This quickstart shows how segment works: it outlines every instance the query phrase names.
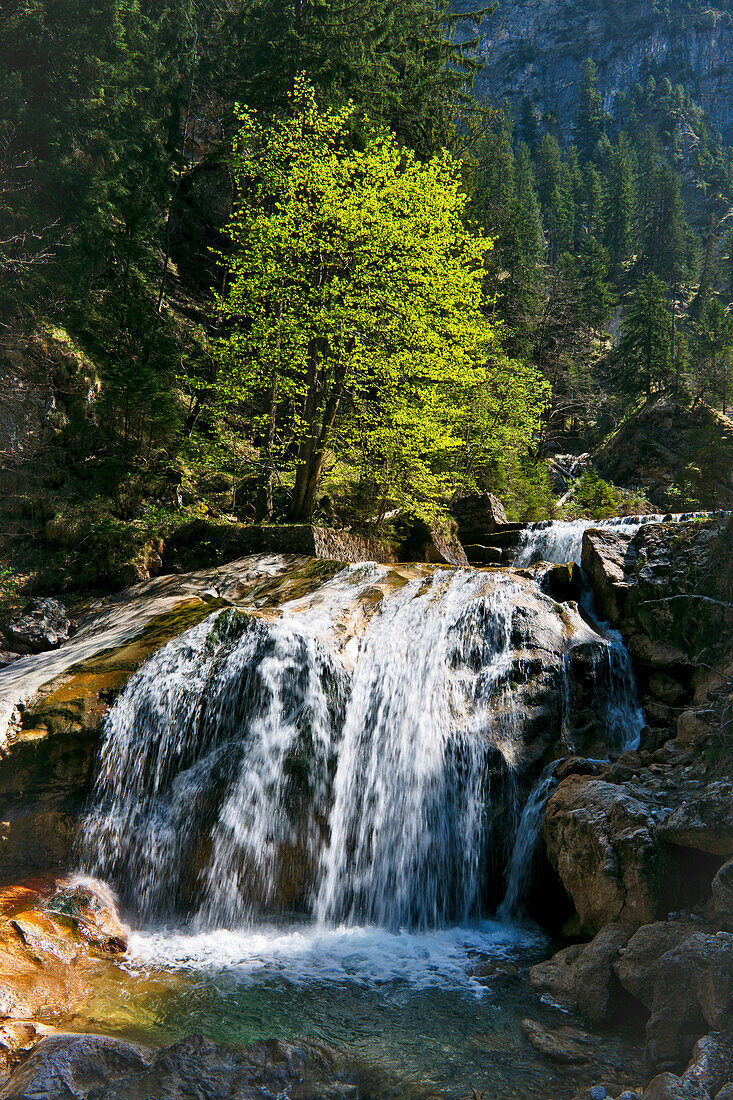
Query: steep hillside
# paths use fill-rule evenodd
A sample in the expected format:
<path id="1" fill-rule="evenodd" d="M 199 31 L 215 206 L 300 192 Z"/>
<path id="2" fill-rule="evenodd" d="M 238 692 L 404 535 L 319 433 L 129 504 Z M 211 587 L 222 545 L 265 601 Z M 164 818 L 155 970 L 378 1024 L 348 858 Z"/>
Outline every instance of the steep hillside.
<path id="1" fill-rule="evenodd" d="M 651 66 L 693 90 L 710 118 L 729 140 L 733 132 L 733 26 L 729 0 L 708 7 L 697 0 L 667 0 L 665 5 L 643 0 L 500 0 L 491 16 L 483 23 L 481 55 L 486 64 L 477 81 L 477 90 L 493 103 L 506 97 L 517 109 L 525 96 L 533 99 L 542 112 L 554 114 L 562 127 L 574 121 L 584 59 L 592 58 L 598 66 L 599 88 L 608 111 L 616 93 L 628 93 L 634 83 L 643 78 Z M 455 0 L 457 10 L 470 10 L 469 0 Z"/>

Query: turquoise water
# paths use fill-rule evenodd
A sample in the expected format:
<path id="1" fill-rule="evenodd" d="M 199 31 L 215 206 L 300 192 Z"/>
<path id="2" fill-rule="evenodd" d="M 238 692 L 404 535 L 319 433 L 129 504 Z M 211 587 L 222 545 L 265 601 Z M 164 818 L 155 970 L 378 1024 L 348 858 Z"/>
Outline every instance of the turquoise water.
<path id="1" fill-rule="evenodd" d="M 526 981 L 528 966 L 547 954 L 548 944 L 539 933 L 485 922 L 477 926 L 424 933 L 392 933 L 376 928 L 321 929 L 303 924 L 199 933 L 185 928 L 134 933 L 126 966 L 101 975 L 85 1014 L 75 1024 L 162 1045 L 199 1032 L 218 1042 L 237 1045 L 272 1037 L 288 1040 L 313 1039 L 327 1043 L 343 1055 L 346 1075 L 360 1083 L 360 1095 L 405 1100 L 416 1097 L 464 1098 L 474 1090 L 493 1100 L 546 1100 L 571 1096 L 579 1085 L 615 1076 L 633 1080 L 639 1047 L 632 1034 L 603 1038 L 589 1046 L 595 1064 L 583 1067 L 557 1067 L 535 1052 L 522 1036 L 520 1022 L 526 1016 L 554 1027 L 578 1022 L 529 991 Z"/>

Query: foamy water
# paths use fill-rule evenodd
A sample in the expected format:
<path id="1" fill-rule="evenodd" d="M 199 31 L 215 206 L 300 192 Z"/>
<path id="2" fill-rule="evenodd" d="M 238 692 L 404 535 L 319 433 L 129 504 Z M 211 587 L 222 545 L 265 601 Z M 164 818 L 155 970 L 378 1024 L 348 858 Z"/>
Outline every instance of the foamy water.
<path id="1" fill-rule="evenodd" d="M 425 932 L 391 932 L 374 926 L 326 928 L 316 926 L 262 927 L 240 930 L 221 929 L 198 933 L 172 929 L 134 932 L 129 943 L 130 962 L 154 969 L 185 971 L 215 977 L 219 974 L 245 988 L 275 980 L 299 986 L 352 984 L 373 989 L 398 981 L 413 989 L 438 989 L 463 991 L 481 999 L 487 992 L 487 984 L 476 974 L 486 960 L 508 959 L 525 949 L 543 944 L 541 933 L 488 921 L 473 927 L 461 927 Z"/>

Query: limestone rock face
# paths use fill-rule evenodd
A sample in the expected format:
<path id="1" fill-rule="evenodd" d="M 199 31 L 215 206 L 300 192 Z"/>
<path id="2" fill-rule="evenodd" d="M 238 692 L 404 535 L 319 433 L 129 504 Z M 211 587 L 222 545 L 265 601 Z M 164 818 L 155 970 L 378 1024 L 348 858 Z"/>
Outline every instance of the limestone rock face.
<path id="1" fill-rule="evenodd" d="M 618 924 L 609 924 L 598 933 L 590 943 L 572 945 L 560 951 L 550 959 L 532 967 L 530 971 L 530 986 L 538 992 L 549 992 L 554 999 L 577 1006 L 584 1015 L 595 1022 L 608 1019 L 612 1005 L 612 989 L 614 981 L 613 965 L 619 951 L 627 942 L 634 931 L 633 926 Z"/>
<path id="2" fill-rule="evenodd" d="M 543 831 L 548 854 L 576 908 L 583 928 L 590 933 L 596 933 L 607 924 L 614 922 L 638 925 L 653 921 L 657 911 L 663 855 L 650 820 L 648 807 L 634 798 L 623 787 L 589 776 L 571 775 L 562 781 L 548 802 Z"/>
<path id="3" fill-rule="evenodd" d="M 584 58 L 593 57 L 599 66 L 599 89 L 605 105 L 611 104 L 617 92 L 628 94 L 635 82 L 642 79 L 650 56 L 660 65 L 674 58 L 676 79 L 693 81 L 707 111 L 723 131 L 733 127 L 733 82 L 726 63 L 733 49 L 733 34 L 720 4 L 695 18 L 664 20 L 652 6 L 620 1 L 614 5 L 586 5 L 579 7 L 570 0 L 529 0 L 520 4 L 515 0 L 490 13 L 482 25 L 479 57 L 486 63 L 474 82 L 478 91 L 494 104 L 508 97 L 518 119 L 523 96 L 530 96 L 541 112 L 552 111 L 564 128 L 575 121 Z M 476 10 L 467 0 L 457 0 L 456 9 L 468 12 Z M 465 34 L 475 35 L 475 24 L 469 21 Z M 652 465 L 652 446 L 647 464 Z"/>

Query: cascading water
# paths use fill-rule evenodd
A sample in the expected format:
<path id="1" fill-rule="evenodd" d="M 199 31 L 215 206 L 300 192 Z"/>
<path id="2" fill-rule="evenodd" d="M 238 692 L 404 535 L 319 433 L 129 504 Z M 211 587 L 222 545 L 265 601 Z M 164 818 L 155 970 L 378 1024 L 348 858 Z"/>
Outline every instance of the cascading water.
<path id="1" fill-rule="evenodd" d="M 116 883 L 130 907 L 147 921 L 186 917 L 199 929 L 245 926 L 268 917 L 310 913 L 320 926 L 371 924 L 385 928 L 433 928 L 481 918 L 503 875 L 509 839 L 517 828 L 502 915 L 517 914 L 531 861 L 530 823 L 536 835 L 542 815 L 537 789 L 521 817 L 520 792 L 526 789 L 526 738 L 535 696 L 519 706 L 517 691 L 539 677 L 535 690 L 556 692 L 557 739 L 575 751 L 569 664 L 575 653 L 590 684 L 575 711 L 617 751 L 639 735 L 633 682 L 623 644 L 587 629 L 575 612 L 572 628 L 538 586 L 504 572 L 421 568 L 414 576 L 384 583 L 388 569 L 369 565 L 347 569 L 319 586 L 317 597 L 281 604 L 279 616 L 221 611 L 161 649 L 134 675 L 108 715 L 94 802 L 84 830 L 84 870 Z M 348 644 L 356 664 L 351 673 L 337 653 L 334 615 L 361 602 L 366 625 Z M 547 644 L 558 647 L 554 664 L 548 663 Z M 544 637 L 538 648 L 531 638 L 534 629 Z"/>
<path id="2" fill-rule="evenodd" d="M 664 522 L 680 522 L 711 514 L 698 512 L 694 513 L 660 514 L 611 518 L 603 520 L 542 521 L 528 525 L 523 531 L 513 562 L 517 566 L 527 566 L 539 561 L 554 563 L 573 561 L 580 565 L 584 532 L 589 528 L 618 529 L 620 533 L 633 536 L 643 525 Z"/>
<path id="3" fill-rule="evenodd" d="M 315 911 L 320 922 L 368 922 L 388 927 L 427 926 L 453 921 L 462 922 L 479 913 L 487 831 L 483 819 L 490 757 L 511 766 L 516 749 L 516 715 L 505 705 L 500 719 L 492 715 L 489 707 L 511 664 L 512 582 L 499 577 L 495 591 L 486 596 L 482 576 L 461 571 L 455 574 L 436 573 L 428 585 L 416 580 L 390 602 L 367 635 L 353 681 L 336 775 L 329 845 L 323 860 L 323 874 Z"/>
<path id="4" fill-rule="evenodd" d="M 638 735 L 633 682 L 622 643 L 596 629 L 572 602 L 560 605 L 542 589 L 542 573 L 365 565 L 333 572 L 331 567 L 299 569 L 243 599 L 253 611 L 221 610 L 165 646 L 137 671 L 108 713 L 93 806 L 83 831 L 83 868 L 114 883 L 142 926 L 129 938 L 130 967 L 89 1009 L 88 1030 L 104 1030 L 111 1015 L 136 1038 L 142 1030 L 168 1042 L 194 1030 L 225 1043 L 313 1036 L 392 1076 L 368 1095 L 461 1097 L 486 1085 L 485 1035 L 516 1034 L 529 1010 L 552 1026 L 551 1009 L 528 1000 L 518 981 L 495 998 L 491 990 L 516 964 L 522 970 L 546 951 L 542 935 L 522 919 L 545 802 L 556 783 L 551 765 L 531 787 L 540 760 L 558 755 L 609 751 Z M 492 1080 L 492 1097 L 545 1096 L 545 1070 L 521 1065 Z M 528 1093 L 527 1072 L 540 1077 Z M 497 920 L 490 917 L 507 887 Z"/>
<path id="5" fill-rule="evenodd" d="M 108 716 L 93 809 L 84 834 L 84 864 L 92 873 L 119 882 L 130 905 L 146 918 L 168 915 L 197 895 L 202 913 L 213 922 L 240 921 L 259 906 L 266 906 L 280 880 L 292 876 L 287 857 L 317 863 L 328 773 L 344 704 L 347 677 L 341 665 L 318 640 L 290 622 L 268 623 L 233 611 L 213 616 L 164 647 L 135 674 Z"/>

